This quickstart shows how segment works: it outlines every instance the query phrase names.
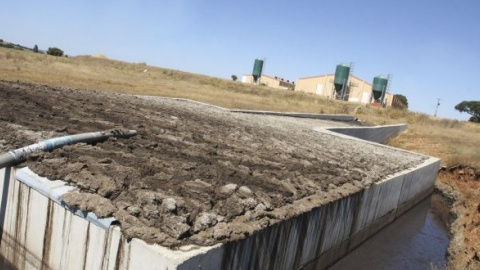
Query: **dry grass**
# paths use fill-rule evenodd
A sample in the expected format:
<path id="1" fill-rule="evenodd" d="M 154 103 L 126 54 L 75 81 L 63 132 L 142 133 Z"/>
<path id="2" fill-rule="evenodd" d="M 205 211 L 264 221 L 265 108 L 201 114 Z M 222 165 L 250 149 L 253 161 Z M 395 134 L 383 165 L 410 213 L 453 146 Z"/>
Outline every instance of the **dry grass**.
<path id="1" fill-rule="evenodd" d="M 81 56 L 72 58 L 56 57 L 31 52 L 0 48 L 0 79 L 14 81 L 18 80 L 28 82 L 75 88 L 83 88 L 130 94 L 153 95 L 187 98 L 231 108 L 322 113 L 342 113 L 355 115 L 361 120 L 376 124 L 409 123 L 409 130 L 390 142 L 391 145 L 441 158 L 446 166 L 461 163 L 480 168 L 480 135 L 480 125 L 450 120 L 438 119 L 422 114 L 410 112 L 404 110 L 371 108 L 367 106 L 325 99 L 312 95 L 297 92 L 277 90 L 262 86 L 253 86 L 227 80 L 195 74 L 149 66 L 145 63 L 128 63 L 100 57 Z"/>
<path id="2" fill-rule="evenodd" d="M 339 105 L 320 98 L 288 91 L 277 91 L 267 87 L 246 85 L 241 83 L 217 78 L 160 68 L 149 66 L 144 63 L 131 63 L 85 56 L 70 58 L 61 58 L 24 51 L 17 51 L 0 48 L 0 78 L 6 80 L 14 80 L 59 86 L 92 89 L 130 94 L 153 95 L 188 98 L 210 103 L 221 106 L 245 109 L 267 109 L 283 111 L 288 111 L 295 109 L 300 112 L 315 112 L 336 113 Z"/>
<path id="3" fill-rule="evenodd" d="M 409 130 L 400 136 L 391 141 L 391 145 L 403 148 L 409 150 L 415 151 L 442 158 L 442 164 L 449 166 L 462 164 L 478 168 L 480 168 L 480 138 L 478 135 L 480 132 L 480 125 L 472 123 L 441 119 L 435 119 L 423 117 L 414 117 L 407 120 L 409 126 Z"/>

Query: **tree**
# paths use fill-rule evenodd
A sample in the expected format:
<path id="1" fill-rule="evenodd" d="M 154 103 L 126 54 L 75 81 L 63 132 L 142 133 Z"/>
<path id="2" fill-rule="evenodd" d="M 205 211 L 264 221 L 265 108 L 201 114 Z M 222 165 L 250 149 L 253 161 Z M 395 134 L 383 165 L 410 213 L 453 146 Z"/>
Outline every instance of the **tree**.
<path id="1" fill-rule="evenodd" d="M 468 120 L 474 122 L 479 122 L 480 116 L 480 101 L 462 101 L 462 102 L 456 105 L 455 108 L 458 111 L 462 113 L 465 112 L 471 115 L 473 116 Z"/>
<path id="2" fill-rule="evenodd" d="M 480 118 L 478 117 L 473 116 L 471 117 L 470 117 L 469 121 L 476 123 L 480 123 Z"/>
<path id="3" fill-rule="evenodd" d="M 33 48 L 33 52 L 37 53 L 38 51 L 38 46 L 35 44 Z"/>
<path id="4" fill-rule="evenodd" d="M 62 56 L 64 52 L 64 51 L 58 48 L 54 47 L 49 47 L 47 51 L 47 54 L 54 56 Z"/>
<path id="5" fill-rule="evenodd" d="M 235 75 L 231 75 L 232 80 L 235 81 L 239 78 Z"/>
<path id="6" fill-rule="evenodd" d="M 456 110 L 462 113 L 465 112 L 471 115 L 470 119 L 469 121 L 478 123 L 480 119 L 480 101 L 476 101 L 470 100 L 472 101 L 463 101 L 459 103 L 455 106 L 455 110 Z"/>
<path id="7" fill-rule="evenodd" d="M 405 104 L 406 108 L 408 108 L 408 101 L 406 97 L 406 96 L 399 94 L 395 94 L 394 97 L 398 98 L 400 100 Z"/>

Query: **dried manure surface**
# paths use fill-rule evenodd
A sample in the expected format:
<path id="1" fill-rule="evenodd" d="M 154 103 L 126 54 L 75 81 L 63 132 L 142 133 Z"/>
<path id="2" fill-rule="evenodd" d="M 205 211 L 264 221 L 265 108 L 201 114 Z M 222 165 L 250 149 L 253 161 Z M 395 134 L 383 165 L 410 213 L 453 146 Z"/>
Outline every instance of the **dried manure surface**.
<path id="1" fill-rule="evenodd" d="M 68 146 L 46 153 L 35 154 L 22 164 L 29 167 L 38 174 L 53 180 L 59 179 L 77 187 L 79 191 L 64 195 L 63 200 L 69 205 L 94 212 L 101 217 L 113 216 L 118 220 L 125 235 L 130 238 L 134 237 L 173 248 L 188 244 L 209 245 L 241 239 L 266 227 L 347 195 L 386 177 L 421 163 L 426 157 L 358 141 L 342 139 L 325 132 L 312 131 L 313 126 L 339 126 L 335 123 L 317 120 L 232 113 L 225 110 L 192 102 L 150 97 L 139 97 L 86 90 L 58 88 L 47 86 L 0 81 L 0 151 L 3 152 L 30 144 L 42 139 L 78 133 L 112 129 L 136 129 L 139 135 L 129 139 L 111 139 L 95 145 L 80 144 Z"/>

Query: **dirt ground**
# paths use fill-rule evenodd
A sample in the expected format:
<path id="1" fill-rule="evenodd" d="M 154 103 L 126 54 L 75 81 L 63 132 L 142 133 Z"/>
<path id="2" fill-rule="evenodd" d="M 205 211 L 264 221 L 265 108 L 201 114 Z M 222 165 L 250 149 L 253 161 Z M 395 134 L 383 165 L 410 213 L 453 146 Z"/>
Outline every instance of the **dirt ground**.
<path id="1" fill-rule="evenodd" d="M 261 229 L 309 210 L 302 202 L 308 201 L 318 205 L 368 185 L 389 175 L 421 163 L 425 157 L 352 140 L 342 140 L 327 133 L 313 131 L 312 127 L 337 125 L 336 123 L 317 120 L 230 113 L 224 110 L 191 102 L 157 98 L 145 98 L 79 89 L 54 88 L 48 86 L 0 81 L 0 153 L 30 144 L 42 139 L 72 134 L 120 128 L 138 130 L 138 135 L 129 139 L 113 139 L 94 145 L 81 144 L 68 146 L 46 153 L 32 155 L 22 166 L 27 166 L 41 176 L 64 180 L 77 187 L 81 193 L 69 193 L 62 198 L 67 204 L 95 212 L 100 217 L 115 216 L 126 236 L 140 238 L 148 242 L 174 247 L 186 244 L 209 245 L 243 238 Z"/>
<path id="2" fill-rule="evenodd" d="M 446 168 L 440 171 L 436 185 L 451 206 L 449 219 L 451 239 L 448 249 L 448 269 L 480 269 L 480 185 L 480 171 L 471 167 L 463 166 L 453 166 L 455 167 Z"/>

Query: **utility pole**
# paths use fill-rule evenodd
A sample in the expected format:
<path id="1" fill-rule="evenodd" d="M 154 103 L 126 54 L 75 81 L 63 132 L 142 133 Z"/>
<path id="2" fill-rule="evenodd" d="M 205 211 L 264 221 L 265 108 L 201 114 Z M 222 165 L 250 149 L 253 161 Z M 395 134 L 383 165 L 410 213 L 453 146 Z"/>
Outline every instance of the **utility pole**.
<path id="1" fill-rule="evenodd" d="M 437 114 L 438 108 L 440 105 L 440 100 L 442 99 L 438 98 L 437 97 L 437 102 L 434 115 L 436 118 Z"/>

